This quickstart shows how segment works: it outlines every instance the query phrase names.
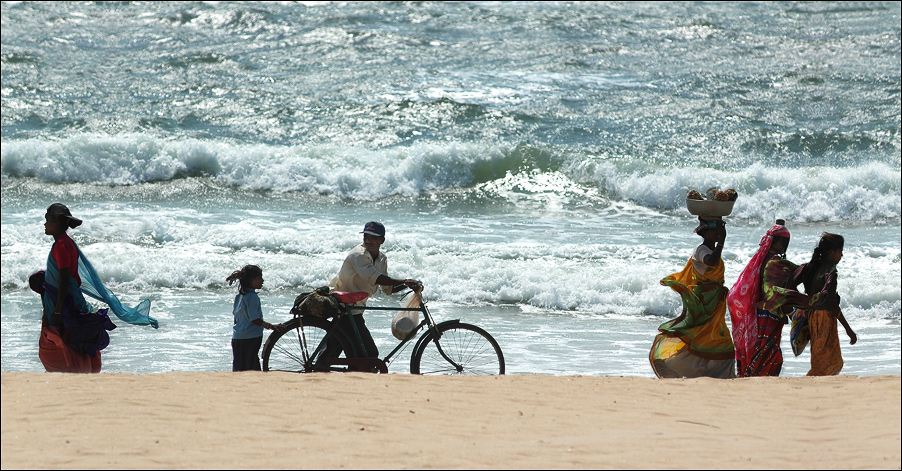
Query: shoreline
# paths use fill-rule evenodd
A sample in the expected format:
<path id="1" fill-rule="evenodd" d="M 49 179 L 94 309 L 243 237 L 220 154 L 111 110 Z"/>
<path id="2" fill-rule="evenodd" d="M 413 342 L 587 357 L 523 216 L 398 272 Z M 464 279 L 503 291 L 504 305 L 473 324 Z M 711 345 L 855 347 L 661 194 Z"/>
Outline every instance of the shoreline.
<path id="1" fill-rule="evenodd" d="M 860 377 L 705 379 L 661 380 L 637 377 L 514 375 L 491 377 L 430 377 L 400 374 L 362 374 L 184 373 L 75 375 L 2 371 L 2 468 L 536 468 L 813 468 L 834 469 L 901 468 L 902 378 L 898 375 Z"/>

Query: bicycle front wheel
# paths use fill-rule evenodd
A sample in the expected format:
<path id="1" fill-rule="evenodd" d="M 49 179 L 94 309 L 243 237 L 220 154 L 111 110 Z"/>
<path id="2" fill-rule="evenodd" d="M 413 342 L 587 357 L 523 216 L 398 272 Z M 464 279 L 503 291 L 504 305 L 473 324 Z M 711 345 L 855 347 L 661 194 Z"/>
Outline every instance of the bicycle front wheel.
<path id="1" fill-rule="evenodd" d="M 285 330 L 271 333 L 263 349 L 263 371 L 283 371 L 304 373 L 318 371 L 344 371 L 348 368 L 330 368 L 321 366 L 326 353 L 326 345 L 321 345 L 331 324 L 328 320 L 316 317 L 306 316 L 302 318 L 295 318 L 285 324 Z M 334 329 L 328 337 L 333 347 L 328 350 L 338 358 L 347 358 L 347 352 L 353 352 L 349 342 L 340 330 Z M 337 352 L 338 346 L 342 347 L 340 353 Z"/>
<path id="2" fill-rule="evenodd" d="M 499 345 L 492 336 L 479 327 L 462 323 L 454 323 L 436 326 L 440 334 L 437 343 L 433 332 L 427 331 L 418 347 L 412 354 L 410 370 L 412 374 L 445 374 L 468 375 L 498 375 L 506 373 L 503 355 Z"/>

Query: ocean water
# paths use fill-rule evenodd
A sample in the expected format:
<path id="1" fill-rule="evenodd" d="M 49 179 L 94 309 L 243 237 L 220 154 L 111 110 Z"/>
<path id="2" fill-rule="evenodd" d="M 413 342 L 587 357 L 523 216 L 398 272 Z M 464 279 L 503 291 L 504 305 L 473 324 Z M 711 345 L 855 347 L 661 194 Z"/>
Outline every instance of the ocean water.
<path id="1" fill-rule="evenodd" d="M 37 355 L 40 301 L 27 287 L 27 276 L 44 266 L 52 240 L 43 234 L 43 214 L 50 203 L 65 202 L 85 224 L 70 232 L 107 284 L 128 305 L 149 297 L 160 330 L 119 323 L 104 357 L 104 372 L 229 371 L 232 298 L 225 276 L 249 262 L 262 266 L 266 282 L 261 294 L 266 321 L 283 321 L 296 294 L 329 283 L 367 220 L 384 222 L 390 275 L 423 280 L 430 308 L 439 320 L 457 318 L 483 327 L 497 337 L 511 374 L 653 376 L 646 357 L 658 325 L 681 312 L 679 297 L 658 280 L 681 269 L 699 241 L 683 201 L 688 189 L 734 188 L 741 194 L 727 223 L 726 284 L 731 286 L 775 218 L 785 218 L 793 236 L 787 256 L 798 263 L 807 261 L 822 231 L 841 233 L 846 237 L 845 257 L 839 267 L 843 312 L 860 337 L 853 347 L 841 331 L 846 375 L 900 374 L 902 247 L 900 3 L 564 3 L 534 2 L 376 3 L 288 2 L 246 3 L 35 3 L 6 2 L 2 4 L 2 243 L 2 371 L 43 371 Z M 366 319 L 383 353 L 393 348 L 389 313 L 369 312 Z M 793 357 L 784 336 L 784 376 L 804 376 L 810 356 Z M 402 354 L 389 371 L 407 373 L 407 356 Z M 398 305 L 399 300 L 379 295 L 370 304 Z"/>

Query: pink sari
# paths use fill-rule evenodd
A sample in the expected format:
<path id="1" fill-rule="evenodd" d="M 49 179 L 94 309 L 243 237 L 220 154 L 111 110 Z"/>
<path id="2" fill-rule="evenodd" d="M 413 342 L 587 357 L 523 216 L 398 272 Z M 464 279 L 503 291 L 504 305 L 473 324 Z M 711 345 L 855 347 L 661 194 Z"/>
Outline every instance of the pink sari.
<path id="1" fill-rule="evenodd" d="M 758 250 L 742 272 L 727 296 L 727 303 L 730 313 L 737 371 L 744 371 L 756 350 L 758 331 L 757 319 L 758 315 L 756 305 L 760 300 L 761 290 L 761 268 L 769 253 L 775 236 L 791 237 L 789 231 L 782 225 L 773 225 L 761 239 Z"/>

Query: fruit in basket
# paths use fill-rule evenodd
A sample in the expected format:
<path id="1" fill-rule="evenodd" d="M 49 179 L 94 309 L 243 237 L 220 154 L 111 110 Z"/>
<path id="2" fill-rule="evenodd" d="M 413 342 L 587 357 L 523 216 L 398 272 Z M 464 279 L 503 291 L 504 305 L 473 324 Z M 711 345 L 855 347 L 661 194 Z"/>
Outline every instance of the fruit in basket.
<path id="1" fill-rule="evenodd" d="M 738 192 L 732 188 L 722 191 L 714 187 L 707 189 L 705 196 L 696 190 L 690 190 L 687 196 L 688 200 L 704 201 L 735 202 L 738 198 Z"/>
<path id="2" fill-rule="evenodd" d="M 734 203 L 739 194 L 732 188 L 725 191 L 720 191 L 715 187 L 707 189 L 705 197 L 696 190 L 691 190 L 687 196 L 686 203 L 687 208 L 691 214 L 708 219 L 718 219 L 731 214 Z"/>

